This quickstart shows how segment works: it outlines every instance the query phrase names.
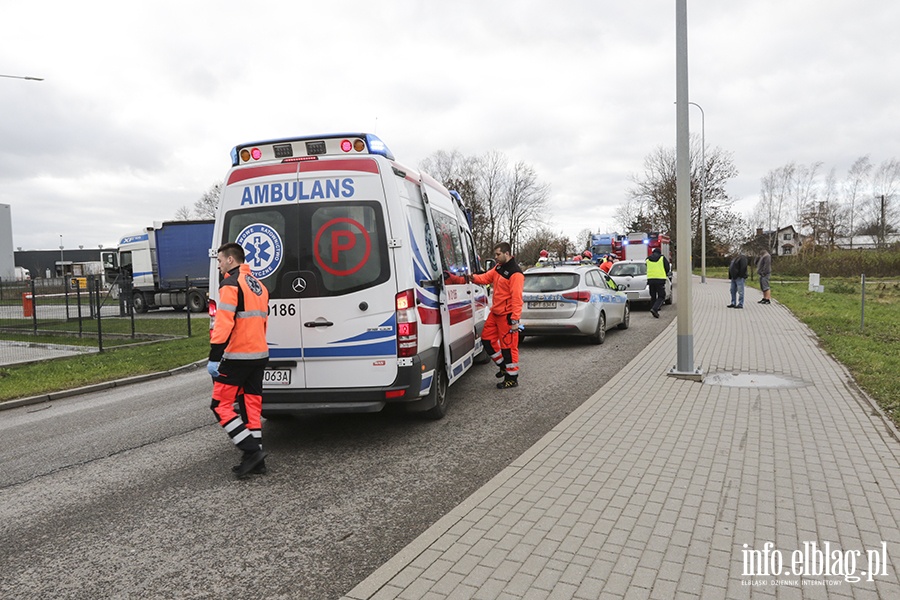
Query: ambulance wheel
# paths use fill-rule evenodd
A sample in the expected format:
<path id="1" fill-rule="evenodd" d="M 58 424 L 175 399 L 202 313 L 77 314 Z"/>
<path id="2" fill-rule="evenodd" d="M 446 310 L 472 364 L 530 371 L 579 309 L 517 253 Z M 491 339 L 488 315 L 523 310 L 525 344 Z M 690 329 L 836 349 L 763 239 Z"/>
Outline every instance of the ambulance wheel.
<path id="1" fill-rule="evenodd" d="M 133 299 L 132 301 L 134 310 L 139 313 L 146 313 L 148 310 L 147 302 L 142 292 L 135 292 L 133 295 Z"/>
<path id="2" fill-rule="evenodd" d="M 197 313 L 203 312 L 207 308 L 205 299 L 201 293 L 195 290 L 188 293 L 187 301 L 188 307 L 192 313 Z"/>
<path id="3" fill-rule="evenodd" d="M 594 344 L 603 344 L 605 340 L 606 332 L 606 320 L 605 313 L 601 313 L 598 321 L 597 328 L 594 334 L 589 337 L 589 341 Z"/>
<path id="4" fill-rule="evenodd" d="M 432 420 L 438 420 L 444 417 L 447 411 L 447 403 L 448 379 L 446 373 L 443 356 L 439 354 L 437 366 L 435 370 L 430 392 L 426 398 L 429 404 L 433 402 L 434 406 L 423 413 L 424 418 Z"/>

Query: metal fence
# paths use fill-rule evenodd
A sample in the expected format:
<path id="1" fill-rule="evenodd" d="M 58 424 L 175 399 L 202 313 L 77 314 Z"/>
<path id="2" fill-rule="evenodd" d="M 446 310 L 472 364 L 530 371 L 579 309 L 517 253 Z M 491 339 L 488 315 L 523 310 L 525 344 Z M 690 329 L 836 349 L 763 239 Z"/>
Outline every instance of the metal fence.
<path id="1" fill-rule="evenodd" d="M 101 276 L 54 278 L 17 282 L 0 282 L 0 366 L 92 352 L 101 352 L 111 347 L 191 336 L 195 330 L 203 331 L 208 322 L 205 317 L 192 316 L 189 310 L 161 309 L 147 315 L 137 315 L 132 304 L 131 281 L 127 279 L 105 281 Z"/>

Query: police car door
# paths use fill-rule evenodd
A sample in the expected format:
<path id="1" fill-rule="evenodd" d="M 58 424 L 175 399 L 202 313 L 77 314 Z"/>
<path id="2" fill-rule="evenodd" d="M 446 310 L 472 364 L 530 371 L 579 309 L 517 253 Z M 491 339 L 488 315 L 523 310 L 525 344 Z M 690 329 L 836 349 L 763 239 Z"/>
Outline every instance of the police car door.
<path id="1" fill-rule="evenodd" d="M 472 364 L 473 351 L 475 347 L 473 286 L 467 283 L 461 284 L 452 284 L 445 282 L 440 287 L 439 296 L 443 343 L 443 351 L 448 378 L 451 383 L 461 376 Z M 445 197 L 440 191 L 422 183 L 422 193 L 429 225 L 434 234 L 434 242 L 442 269 L 456 275 L 465 275 L 469 273 L 460 227 L 452 201 L 449 196 Z"/>

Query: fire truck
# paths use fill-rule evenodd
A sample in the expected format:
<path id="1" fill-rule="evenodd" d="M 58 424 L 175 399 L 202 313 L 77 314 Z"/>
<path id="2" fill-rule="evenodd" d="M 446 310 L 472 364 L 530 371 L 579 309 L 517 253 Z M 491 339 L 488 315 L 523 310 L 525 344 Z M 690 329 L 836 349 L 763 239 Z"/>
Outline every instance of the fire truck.
<path id="1" fill-rule="evenodd" d="M 654 248 L 659 248 L 664 257 L 671 259 L 670 250 L 670 239 L 667 235 L 657 232 L 633 232 L 622 236 L 618 241 L 620 245 L 620 251 L 616 254 L 620 260 L 642 260 L 647 258 Z"/>

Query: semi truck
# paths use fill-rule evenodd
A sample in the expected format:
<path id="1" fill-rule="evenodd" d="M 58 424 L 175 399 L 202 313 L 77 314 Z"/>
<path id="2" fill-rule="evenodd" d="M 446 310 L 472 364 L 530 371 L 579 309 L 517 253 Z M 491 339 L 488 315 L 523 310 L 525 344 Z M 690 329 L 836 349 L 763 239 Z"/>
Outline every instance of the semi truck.
<path id="1" fill-rule="evenodd" d="M 192 313 L 207 311 L 212 241 L 214 224 L 212 220 L 158 222 L 142 231 L 124 237 L 118 242 L 117 250 L 100 252 L 108 281 L 114 281 L 113 277 L 118 277 L 120 291 L 128 288 L 123 283 L 131 281 L 130 293 L 134 310 L 141 313 L 162 307 L 171 307 L 177 310 L 189 309 Z"/>

